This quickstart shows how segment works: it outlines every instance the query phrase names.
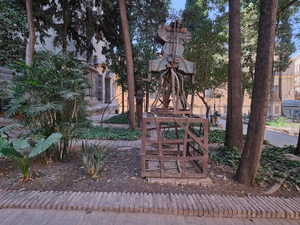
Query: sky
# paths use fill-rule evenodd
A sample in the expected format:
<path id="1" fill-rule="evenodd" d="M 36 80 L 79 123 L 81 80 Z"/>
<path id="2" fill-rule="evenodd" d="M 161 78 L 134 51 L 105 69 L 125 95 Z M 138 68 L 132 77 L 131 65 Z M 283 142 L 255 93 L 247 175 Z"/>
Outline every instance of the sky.
<path id="1" fill-rule="evenodd" d="M 172 0 L 171 3 L 171 7 L 177 9 L 175 10 L 180 10 L 180 9 L 184 10 L 185 6 L 186 0 Z"/>

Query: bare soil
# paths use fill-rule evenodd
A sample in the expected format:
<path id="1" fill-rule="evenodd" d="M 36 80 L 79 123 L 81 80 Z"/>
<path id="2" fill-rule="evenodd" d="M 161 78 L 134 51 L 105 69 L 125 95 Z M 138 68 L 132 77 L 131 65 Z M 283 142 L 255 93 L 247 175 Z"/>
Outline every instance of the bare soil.
<path id="1" fill-rule="evenodd" d="M 30 168 L 31 177 L 35 180 L 17 185 L 21 175 L 20 171 L 9 159 L 0 158 L 0 190 L 14 190 L 57 191 L 105 192 L 121 192 L 168 193 L 205 194 L 235 195 L 238 196 L 264 195 L 263 191 L 268 189 L 268 187 L 248 187 L 238 183 L 233 180 L 234 171 L 232 169 L 215 162 L 209 162 L 209 176 L 213 182 L 211 185 L 202 186 L 192 185 L 172 185 L 168 184 L 148 183 L 147 179 L 140 177 L 140 154 L 141 150 L 138 148 L 126 149 L 128 150 L 108 149 L 107 153 L 111 155 L 106 162 L 100 174 L 95 178 L 90 178 L 84 169 L 79 152 L 75 150 L 69 154 L 69 157 L 66 162 L 47 162 L 41 157 L 34 160 Z M 300 196 L 298 191 L 289 189 L 288 187 L 283 186 L 271 196 L 291 197 Z"/>

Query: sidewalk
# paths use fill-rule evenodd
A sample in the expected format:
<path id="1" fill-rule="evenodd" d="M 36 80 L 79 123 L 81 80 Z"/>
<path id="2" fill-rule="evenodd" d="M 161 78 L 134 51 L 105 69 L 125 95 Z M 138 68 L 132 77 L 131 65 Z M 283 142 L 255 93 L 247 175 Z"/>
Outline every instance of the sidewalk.
<path id="1" fill-rule="evenodd" d="M 0 190 L 0 218 L 4 221 L 0 224 L 13 224 L 20 218 L 14 213 L 13 217 L 5 209 L 15 209 L 14 212 L 22 214 L 29 214 L 29 220 L 37 215 L 48 214 L 46 210 L 57 210 L 62 211 L 53 213 L 62 215 L 66 221 L 65 215 L 71 219 L 75 223 L 80 216 L 79 210 L 89 214 L 93 211 L 92 217 L 101 215 L 106 219 L 110 218 L 111 213 L 117 213 L 118 216 L 127 218 L 138 217 L 155 217 L 159 214 L 161 218 L 174 218 L 180 216 L 183 218 L 192 217 L 194 220 L 201 217 L 210 218 L 219 218 L 219 221 L 231 221 L 231 219 L 239 221 L 251 221 L 255 218 L 262 222 L 256 224 L 266 224 L 264 218 L 267 221 L 288 221 L 288 224 L 300 224 L 300 197 L 284 198 L 275 197 L 253 196 L 246 197 L 211 195 L 195 194 L 190 195 L 184 194 L 175 194 L 169 193 L 165 194 L 127 193 L 105 192 L 57 192 L 49 191 L 45 192 L 33 191 L 10 191 Z M 109 212 L 109 214 L 102 214 L 99 212 Z M 156 222 L 148 224 L 165 224 Z M 191 224 L 187 222 L 177 224 Z M 142 224 L 140 223 L 126 223 L 129 224 Z M 120 215 L 124 213 L 128 216 Z M 48 224 L 58 224 L 52 222 Z M 50 222 L 53 218 L 49 217 Z M 147 224 L 148 220 L 143 222 Z M 116 222 L 114 224 L 123 224 Z M 248 224 L 246 223 L 237 223 L 240 224 Z M 224 224 L 223 222 L 216 224 Z M 21 219 L 24 220 L 24 215 Z M 78 217 L 76 220 L 75 215 Z"/>
<path id="2" fill-rule="evenodd" d="M 265 219 L 255 218 L 251 219 L 227 218 L 215 218 L 188 216 L 159 214 L 133 213 L 98 212 L 72 211 L 54 210 L 10 209 L 2 209 L 0 212 L 0 225 L 42 225 L 46 224 L 61 225 L 121 225 L 195 225 L 211 225 L 215 224 L 224 225 L 243 225 L 247 224 L 256 225 L 277 225 L 282 224 L 295 225 L 299 224 L 299 221 L 290 219 L 282 220 L 284 219 Z"/>

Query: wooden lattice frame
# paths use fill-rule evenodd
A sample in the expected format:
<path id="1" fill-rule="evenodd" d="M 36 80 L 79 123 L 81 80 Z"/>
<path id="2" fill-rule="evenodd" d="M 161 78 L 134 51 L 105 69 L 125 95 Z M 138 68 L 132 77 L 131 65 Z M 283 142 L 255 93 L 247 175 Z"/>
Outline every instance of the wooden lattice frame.
<path id="1" fill-rule="evenodd" d="M 191 118 L 184 116 L 156 117 L 143 117 L 143 119 L 141 166 L 141 177 L 159 177 L 164 178 L 168 177 L 177 178 L 200 178 L 207 177 L 208 151 L 208 119 L 204 118 Z M 173 130 L 176 136 L 175 139 L 169 139 L 165 137 L 166 130 Z M 183 130 L 183 138 L 179 137 L 180 130 Z M 155 164 L 154 168 L 150 168 L 151 163 Z M 176 164 L 177 168 L 175 169 L 171 167 Z"/>

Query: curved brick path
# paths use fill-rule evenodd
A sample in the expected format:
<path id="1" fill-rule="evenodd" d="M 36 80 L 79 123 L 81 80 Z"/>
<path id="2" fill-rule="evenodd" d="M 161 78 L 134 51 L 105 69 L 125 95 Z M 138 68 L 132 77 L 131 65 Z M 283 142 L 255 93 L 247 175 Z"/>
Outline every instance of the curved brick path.
<path id="1" fill-rule="evenodd" d="M 236 218 L 273 218 L 280 219 L 285 218 L 298 220 L 300 212 L 300 197 L 283 198 L 275 197 L 259 197 L 257 196 L 245 197 L 194 194 L 190 195 L 182 194 L 157 194 L 102 192 L 54 192 L 50 191 L 44 192 L 32 191 L 10 191 L 0 190 L 0 208 L 17 208 L 34 209 L 77 210 L 94 211 L 117 212 L 146 213 L 159 213 L 168 214 L 198 216 L 213 217 Z"/>

